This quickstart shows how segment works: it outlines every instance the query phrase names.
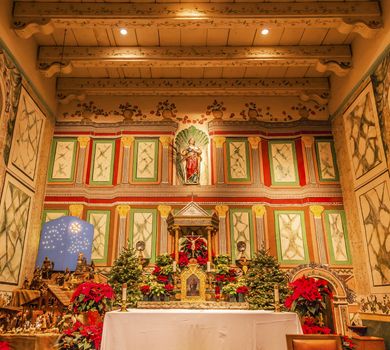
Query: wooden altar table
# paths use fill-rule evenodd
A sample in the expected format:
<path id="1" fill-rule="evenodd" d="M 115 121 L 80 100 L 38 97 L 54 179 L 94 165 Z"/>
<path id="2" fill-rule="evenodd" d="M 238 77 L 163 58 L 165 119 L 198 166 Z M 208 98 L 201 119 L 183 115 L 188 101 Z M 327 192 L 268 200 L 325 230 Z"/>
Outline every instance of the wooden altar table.
<path id="1" fill-rule="evenodd" d="M 101 350 L 121 350 L 125 349 L 140 350 L 266 350 L 287 350 L 285 334 L 303 334 L 298 317 L 295 313 L 277 313 L 265 311 L 249 310 L 199 310 L 177 309 L 171 310 L 131 309 L 127 312 L 112 311 L 106 314 L 104 321 L 102 345 Z"/>

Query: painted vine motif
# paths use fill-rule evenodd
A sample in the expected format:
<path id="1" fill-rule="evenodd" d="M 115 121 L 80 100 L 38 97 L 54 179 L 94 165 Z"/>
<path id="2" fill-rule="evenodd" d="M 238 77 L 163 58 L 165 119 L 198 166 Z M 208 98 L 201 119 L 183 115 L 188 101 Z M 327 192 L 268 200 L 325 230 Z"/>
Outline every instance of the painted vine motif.
<path id="1" fill-rule="evenodd" d="M 215 99 L 207 105 L 199 105 L 193 112 L 182 114 L 176 101 L 167 100 L 160 101 L 147 113 L 144 112 L 149 106 L 140 107 L 141 103 L 136 103 L 128 101 L 117 104 L 118 107 L 113 109 L 105 109 L 102 105 L 98 105 L 93 101 L 78 103 L 75 107 L 75 112 L 65 111 L 62 114 L 63 120 L 77 119 L 83 122 L 89 121 L 117 121 L 115 122 L 128 121 L 165 120 L 175 121 L 184 124 L 197 124 L 201 125 L 213 120 L 246 120 L 270 122 L 287 122 L 295 120 L 303 120 L 315 118 L 319 116 L 325 116 L 326 107 L 313 103 L 306 104 L 300 103 L 291 103 L 289 107 L 278 110 L 278 106 L 264 105 L 260 106 L 258 102 L 250 101 L 243 104 L 243 108 L 236 106 L 240 109 L 225 113 L 229 110 L 225 101 Z"/>

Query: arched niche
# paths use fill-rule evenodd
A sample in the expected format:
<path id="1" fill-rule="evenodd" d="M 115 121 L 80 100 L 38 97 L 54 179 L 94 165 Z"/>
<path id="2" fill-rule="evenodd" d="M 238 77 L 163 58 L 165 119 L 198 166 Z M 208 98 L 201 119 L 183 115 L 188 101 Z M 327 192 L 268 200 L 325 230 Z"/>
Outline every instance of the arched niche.
<path id="1" fill-rule="evenodd" d="M 343 279 L 339 277 L 336 273 L 325 266 L 309 264 L 311 265 L 303 265 L 299 266 L 290 272 L 289 275 L 290 283 L 304 276 L 326 280 L 330 284 L 334 296 L 333 305 L 333 316 L 335 332 L 339 334 L 346 334 L 349 323 L 349 316 L 348 303 L 352 303 L 355 298 L 354 292 L 347 287 Z"/>

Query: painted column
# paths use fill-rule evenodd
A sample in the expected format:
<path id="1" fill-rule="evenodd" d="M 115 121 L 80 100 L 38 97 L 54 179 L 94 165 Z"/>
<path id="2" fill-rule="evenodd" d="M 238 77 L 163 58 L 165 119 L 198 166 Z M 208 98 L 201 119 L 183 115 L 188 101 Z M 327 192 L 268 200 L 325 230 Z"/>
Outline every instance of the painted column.
<path id="1" fill-rule="evenodd" d="M 180 230 L 179 226 L 176 225 L 172 228 L 174 229 L 175 239 L 174 245 L 175 247 L 175 260 L 178 264 L 179 260 L 179 230 Z"/>
<path id="2" fill-rule="evenodd" d="M 117 250 L 117 258 L 124 247 L 126 247 L 126 228 L 127 216 L 131 208 L 129 205 L 118 205 L 116 208 L 117 213 L 118 211 L 119 217 L 119 227 L 118 231 Z"/>
<path id="3" fill-rule="evenodd" d="M 161 220 L 160 229 L 160 254 L 163 254 L 168 253 L 168 237 L 167 222 L 166 220 L 168 216 L 171 211 L 171 206 L 163 205 L 159 205 L 157 208 L 160 213 Z"/>
<path id="4" fill-rule="evenodd" d="M 84 207 L 82 204 L 72 204 L 70 205 L 69 206 L 69 214 L 70 216 L 79 217 L 77 218 L 82 219 L 83 215 L 83 211 Z"/>
<path id="5" fill-rule="evenodd" d="M 208 226 L 206 229 L 207 231 L 207 243 L 208 261 L 211 262 L 212 262 L 212 249 L 213 251 L 212 242 L 212 235 L 213 227 Z"/>
<path id="6" fill-rule="evenodd" d="M 264 205 L 253 205 L 252 209 L 255 215 L 256 221 L 256 225 L 257 249 L 258 251 L 266 248 L 265 234 L 265 227 L 264 216 L 266 212 L 266 209 Z"/>
<path id="7" fill-rule="evenodd" d="M 253 170 L 253 183 L 257 185 L 261 184 L 260 183 L 260 173 L 259 152 L 259 142 L 261 141 L 260 137 L 248 137 L 248 141 L 250 144 L 252 150 Z"/>
<path id="8" fill-rule="evenodd" d="M 86 149 L 88 144 L 90 140 L 90 136 L 81 136 L 77 138 L 77 140 L 79 144 L 79 152 L 77 165 L 76 182 L 78 184 L 82 184 L 84 180 L 85 165 L 86 155 Z"/>
<path id="9" fill-rule="evenodd" d="M 226 140 L 226 138 L 222 136 L 216 136 L 212 138 L 214 142 L 216 147 L 216 183 L 218 184 L 222 184 L 225 182 L 224 179 L 224 161 L 223 146 Z"/>
<path id="10" fill-rule="evenodd" d="M 305 149 L 306 158 L 308 170 L 309 178 L 309 183 L 313 183 L 312 184 L 316 183 L 316 179 L 314 163 L 313 152 L 314 137 L 310 136 L 302 136 L 302 138 L 301 139 Z"/>
<path id="11" fill-rule="evenodd" d="M 310 211 L 313 215 L 314 219 L 316 238 L 320 265 L 321 264 L 326 264 L 327 262 L 326 248 L 324 238 L 324 234 L 322 222 L 322 212 L 324 211 L 324 207 L 319 205 L 312 205 L 314 206 L 310 206 Z"/>
<path id="12" fill-rule="evenodd" d="M 159 139 L 163 147 L 162 154 L 162 168 L 161 183 L 164 184 L 168 184 L 169 182 L 169 145 L 170 147 L 172 141 L 172 137 L 170 136 L 160 136 L 160 138 Z"/>
<path id="13" fill-rule="evenodd" d="M 227 254 L 227 240 L 226 219 L 226 214 L 229 210 L 229 206 L 225 205 L 217 205 L 215 208 L 219 218 L 219 234 L 218 232 L 219 238 L 219 253 L 222 254 Z"/>
<path id="14" fill-rule="evenodd" d="M 121 139 L 121 143 L 123 148 L 122 169 L 122 183 L 129 183 L 129 179 L 130 159 L 130 149 L 132 146 L 134 141 L 134 137 L 132 136 L 122 136 Z"/>

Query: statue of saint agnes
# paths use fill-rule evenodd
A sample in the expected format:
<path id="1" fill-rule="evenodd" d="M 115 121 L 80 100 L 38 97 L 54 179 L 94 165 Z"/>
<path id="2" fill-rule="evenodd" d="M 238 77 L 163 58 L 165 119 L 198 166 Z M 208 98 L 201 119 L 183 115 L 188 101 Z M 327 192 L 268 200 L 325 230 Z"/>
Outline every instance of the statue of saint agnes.
<path id="1" fill-rule="evenodd" d="M 188 141 L 188 146 L 180 152 L 186 164 L 185 169 L 186 171 L 185 176 L 186 184 L 199 184 L 200 178 L 200 170 L 201 156 L 202 150 L 195 145 L 195 140 L 191 137 Z"/>

